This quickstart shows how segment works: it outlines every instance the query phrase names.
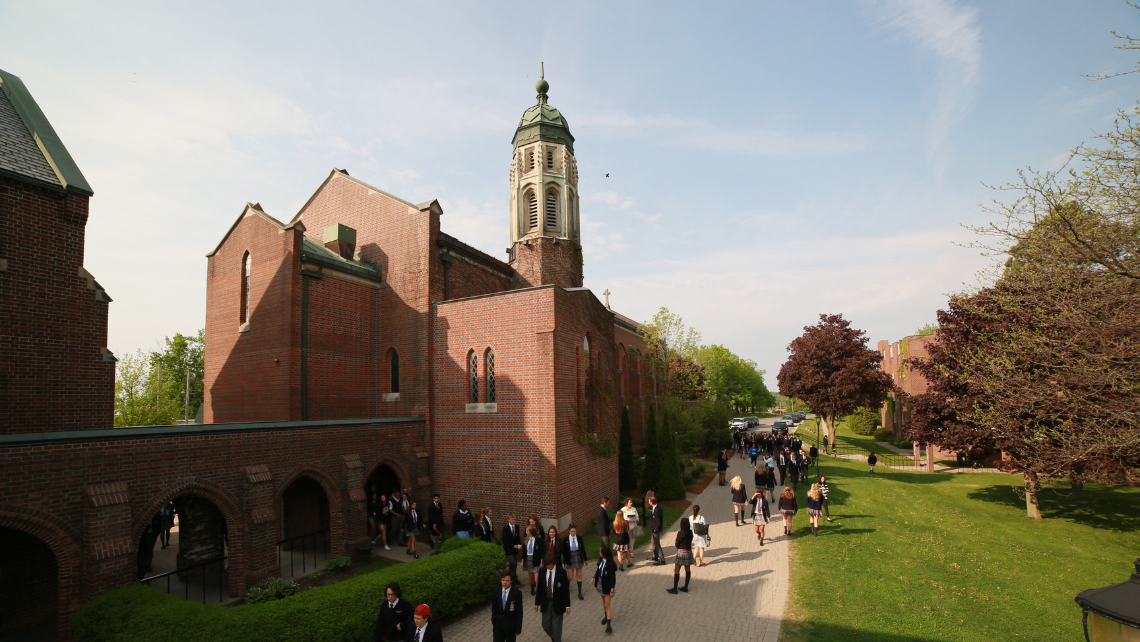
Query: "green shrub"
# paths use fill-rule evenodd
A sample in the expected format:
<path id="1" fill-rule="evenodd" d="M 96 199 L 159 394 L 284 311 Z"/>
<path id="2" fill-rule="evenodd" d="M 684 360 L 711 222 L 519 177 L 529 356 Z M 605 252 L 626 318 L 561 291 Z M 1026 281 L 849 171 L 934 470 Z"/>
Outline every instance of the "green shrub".
<path id="1" fill-rule="evenodd" d="M 458 614 L 467 606 L 485 603 L 499 582 L 499 570 L 507 566 L 502 547 L 473 540 L 457 550 L 346 579 L 324 587 L 315 588 L 283 600 L 225 608 L 202 605 L 138 584 L 107 592 L 83 606 L 71 621 L 79 642 L 190 642 L 331 642 L 371 640 L 376 611 L 384 600 L 385 586 L 390 582 L 400 582 L 406 599 L 414 604 L 425 603 L 431 607 L 434 620 Z"/>
<path id="2" fill-rule="evenodd" d="M 481 540 L 474 538 L 461 538 L 453 535 L 447 537 L 443 542 L 440 550 L 441 554 L 451 552 L 465 547 L 481 541 Z"/>
<path id="3" fill-rule="evenodd" d="M 884 428 L 879 428 L 873 431 L 873 435 L 874 439 L 878 441 L 890 441 L 893 437 L 893 433 L 891 430 Z"/>
<path id="4" fill-rule="evenodd" d="M 853 413 L 845 418 L 847 426 L 854 432 L 860 435 L 869 436 L 873 434 L 876 427 L 881 424 L 881 416 L 879 411 L 877 410 L 864 407 L 860 407 Z"/>
<path id="5" fill-rule="evenodd" d="M 692 477 L 687 474 L 682 477 L 682 482 L 684 486 L 691 486 L 695 484 L 696 480 Z"/>
<path id="6" fill-rule="evenodd" d="M 335 572 L 343 571 L 352 566 L 351 557 L 340 555 L 339 556 L 324 561 L 324 565 L 328 571 Z"/>
<path id="7" fill-rule="evenodd" d="M 893 442 L 895 446 L 901 449 L 909 449 L 913 448 L 913 442 L 910 441 L 904 438 L 900 438 Z"/>
<path id="8" fill-rule="evenodd" d="M 254 604 L 283 599 L 297 593 L 300 589 L 300 584 L 277 577 L 270 577 L 260 582 L 250 589 L 245 599 L 246 604 Z"/>

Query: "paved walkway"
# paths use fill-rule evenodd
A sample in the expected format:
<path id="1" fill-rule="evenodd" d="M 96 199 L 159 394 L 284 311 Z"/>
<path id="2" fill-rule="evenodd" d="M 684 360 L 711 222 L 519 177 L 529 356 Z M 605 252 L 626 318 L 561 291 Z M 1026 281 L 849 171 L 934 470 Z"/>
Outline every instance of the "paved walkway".
<path id="1" fill-rule="evenodd" d="M 710 525 L 711 540 L 704 567 L 693 567 L 689 594 L 669 595 L 664 589 L 672 587 L 674 539 L 680 520 L 661 539 L 670 563 L 665 566 L 652 566 L 646 563 L 652 556 L 649 545 L 635 551 L 635 567 L 618 574 L 613 609 L 613 635 L 606 635 L 600 623 L 604 615 L 600 596 L 590 586 L 585 572 L 592 575 L 596 560 L 584 571 L 583 601 L 578 601 L 573 584 L 571 613 L 564 618 L 563 641 L 572 642 L 601 639 L 658 641 L 664 639 L 709 642 L 752 640 L 759 642 L 778 641 L 788 586 L 788 546 L 778 514 L 767 528 L 764 547 L 760 547 L 752 525 L 735 526 L 728 487 L 719 487 L 715 481 L 699 496 L 690 496 L 700 507 Z M 444 640 L 492 640 L 489 605 L 448 622 L 443 628 Z M 541 614 L 533 612 L 533 600 L 524 584 L 524 601 L 530 606 L 525 613 L 521 641 L 542 642 L 548 639 L 541 627 Z M 753 471 L 746 460 L 732 458 L 727 479 L 739 474 L 750 490 Z"/>

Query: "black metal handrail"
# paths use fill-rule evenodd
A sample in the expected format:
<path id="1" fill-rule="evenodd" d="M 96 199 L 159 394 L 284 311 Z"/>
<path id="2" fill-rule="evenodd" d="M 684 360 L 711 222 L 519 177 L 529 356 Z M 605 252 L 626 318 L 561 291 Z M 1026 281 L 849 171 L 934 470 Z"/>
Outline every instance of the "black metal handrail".
<path id="1" fill-rule="evenodd" d="M 225 561 L 229 558 L 223 555 L 221 558 L 174 569 L 176 570 L 140 579 L 138 583 L 150 586 L 155 580 L 166 579 L 166 592 L 170 594 L 170 578 L 175 575 L 186 574 L 183 579 L 184 589 L 184 599 L 189 600 L 190 582 L 189 572 L 202 568 L 202 603 L 206 604 L 206 582 L 207 568 L 216 565 L 220 565 L 218 575 L 219 601 L 223 601 L 226 594 L 224 586 L 225 576 Z"/>
<path id="2" fill-rule="evenodd" d="M 313 565 L 316 569 L 318 564 L 317 555 L 319 541 L 323 535 L 324 546 L 320 548 L 324 556 L 321 561 L 331 558 L 331 532 L 329 528 L 293 537 L 276 542 L 278 557 L 278 568 L 281 569 L 281 554 L 285 545 L 300 542 L 301 546 L 302 573 L 307 573 L 308 541 L 312 540 Z M 295 558 L 292 554 L 293 548 L 290 548 L 290 577 L 295 574 Z"/>

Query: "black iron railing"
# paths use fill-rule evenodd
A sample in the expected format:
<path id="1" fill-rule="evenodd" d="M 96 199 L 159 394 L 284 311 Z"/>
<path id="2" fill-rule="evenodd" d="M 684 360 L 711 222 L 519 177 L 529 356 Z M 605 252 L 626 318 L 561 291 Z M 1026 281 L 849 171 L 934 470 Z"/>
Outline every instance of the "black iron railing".
<path id="1" fill-rule="evenodd" d="M 207 600 L 207 587 L 212 568 L 216 567 L 219 602 L 223 601 L 228 594 L 228 589 L 226 588 L 227 574 L 225 564 L 227 556 L 221 558 L 178 568 L 176 570 L 140 579 L 140 583 L 152 587 L 155 582 L 165 579 L 165 589 L 167 593 L 171 594 L 171 577 L 176 575 L 183 584 L 184 599 L 189 600 L 191 593 L 191 585 L 194 580 L 201 579 L 201 603 L 205 604 Z"/>
<path id="2" fill-rule="evenodd" d="M 299 548 L 301 553 L 302 573 L 307 573 L 309 565 L 316 569 L 325 560 L 331 558 L 331 534 L 329 529 L 326 529 L 289 538 L 276 543 L 278 555 L 278 567 L 283 571 L 281 564 L 282 551 L 287 551 L 290 559 L 290 577 L 295 575 L 296 552 Z M 311 565 L 309 561 L 310 552 L 312 556 Z M 317 554 L 321 555 L 319 560 Z"/>

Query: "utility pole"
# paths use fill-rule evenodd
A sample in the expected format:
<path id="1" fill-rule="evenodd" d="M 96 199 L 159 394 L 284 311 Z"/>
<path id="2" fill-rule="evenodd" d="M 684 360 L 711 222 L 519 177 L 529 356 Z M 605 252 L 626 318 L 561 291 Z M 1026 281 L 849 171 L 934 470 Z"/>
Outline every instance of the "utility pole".
<path id="1" fill-rule="evenodd" d="M 186 379 L 185 398 L 185 404 L 184 421 L 188 421 L 189 400 L 190 384 L 190 369 L 191 368 L 187 367 Z"/>
<path id="2" fill-rule="evenodd" d="M 159 360 L 157 370 L 157 378 L 156 401 L 156 406 L 161 406 L 161 362 Z"/>

